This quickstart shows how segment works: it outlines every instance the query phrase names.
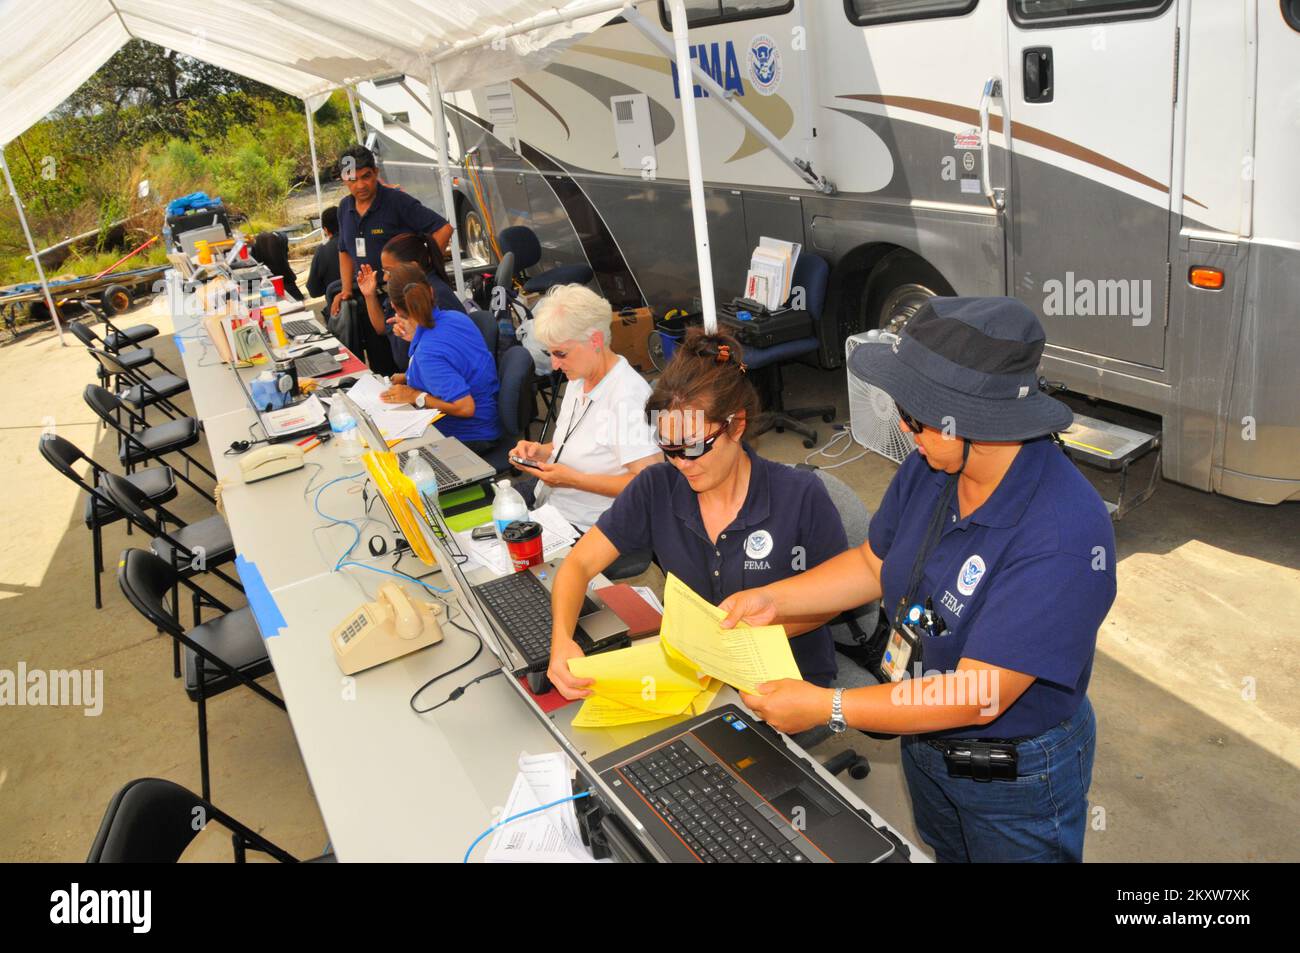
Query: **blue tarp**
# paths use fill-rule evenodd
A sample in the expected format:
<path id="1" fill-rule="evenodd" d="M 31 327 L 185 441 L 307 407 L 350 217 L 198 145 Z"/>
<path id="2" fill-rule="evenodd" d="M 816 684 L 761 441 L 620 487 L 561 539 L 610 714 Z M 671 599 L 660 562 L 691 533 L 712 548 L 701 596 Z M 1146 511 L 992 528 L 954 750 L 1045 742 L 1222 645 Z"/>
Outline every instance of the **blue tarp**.
<path id="1" fill-rule="evenodd" d="M 172 200 L 167 204 L 166 215 L 171 216 L 194 210 L 199 210 L 219 207 L 223 204 L 219 197 L 214 198 L 210 197 L 203 191 L 199 191 Z"/>

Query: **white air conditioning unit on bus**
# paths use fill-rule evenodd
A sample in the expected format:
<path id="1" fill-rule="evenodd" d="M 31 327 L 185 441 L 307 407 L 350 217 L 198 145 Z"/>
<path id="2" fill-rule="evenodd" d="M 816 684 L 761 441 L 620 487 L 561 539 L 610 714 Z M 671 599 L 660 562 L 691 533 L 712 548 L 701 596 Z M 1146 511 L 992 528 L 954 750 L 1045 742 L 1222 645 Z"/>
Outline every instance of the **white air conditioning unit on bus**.
<path id="1" fill-rule="evenodd" d="M 899 464 L 915 449 L 914 437 L 900 427 L 899 416 L 893 399 L 883 390 L 859 379 L 847 369 L 848 357 L 858 347 L 891 347 L 897 339 L 897 335 L 873 329 L 847 338 L 845 344 L 851 431 L 853 439 L 864 448 Z"/>

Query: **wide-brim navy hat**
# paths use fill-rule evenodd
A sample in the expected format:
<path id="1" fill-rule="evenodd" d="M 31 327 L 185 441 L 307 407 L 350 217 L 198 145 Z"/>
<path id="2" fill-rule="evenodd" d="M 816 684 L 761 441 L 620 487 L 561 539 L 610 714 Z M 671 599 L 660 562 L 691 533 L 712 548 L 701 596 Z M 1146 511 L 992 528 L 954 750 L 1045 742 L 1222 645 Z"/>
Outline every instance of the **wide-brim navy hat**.
<path id="1" fill-rule="evenodd" d="M 1066 430 L 1074 421 L 1069 407 L 1039 390 L 1038 370 L 1046 335 L 1036 315 L 1019 300 L 1009 297 L 933 297 L 923 304 L 908 321 L 894 345 L 862 345 L 850 352 L 849 368 L 859 378 L 886 391 L 900 407 L 923 423 L 942 430 L 950 421 L 955 436 L 978 441 L 1023 441 Z"/>

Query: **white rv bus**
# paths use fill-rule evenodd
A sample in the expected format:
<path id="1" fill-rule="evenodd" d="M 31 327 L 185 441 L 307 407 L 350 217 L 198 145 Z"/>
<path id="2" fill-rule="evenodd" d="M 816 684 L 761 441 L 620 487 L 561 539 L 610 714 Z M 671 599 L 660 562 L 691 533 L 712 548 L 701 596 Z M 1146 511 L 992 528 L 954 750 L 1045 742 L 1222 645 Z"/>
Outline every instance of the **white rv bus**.
<path id="1" fill-rule="evenodd" d="M 1042 372 L 1075 392 L 1160 417 L 1165 477 L 1199 488 L 1268 504 L 1300 497 L 1300 0 L 688 0 L 693 77 L 676 76 L 667 14 L 660 2 L 645 1 L 573 44 L 553 63 L 509 83 L 448 96 L 457 221 L 471 250 L 490 256 L 489 234 L 523 223 L 539 234 L 548 265 L 587 261 L 602 292 L 617 305 L 697 309 L 699 296 L 678 96 L 696 96 L 715 284 L 723 301 L 740 292 L 750 251 L 763 234 L 796 241 L 832 264 L 819 362 L 841 367 L 846 335 L 904 321 L 929 294 L 1016 295 L 1039 313 L 1049 336 Z M 358 89 L 386 177 L 441 208 L 424 85 L 415 77 L 396 77 Z"/>

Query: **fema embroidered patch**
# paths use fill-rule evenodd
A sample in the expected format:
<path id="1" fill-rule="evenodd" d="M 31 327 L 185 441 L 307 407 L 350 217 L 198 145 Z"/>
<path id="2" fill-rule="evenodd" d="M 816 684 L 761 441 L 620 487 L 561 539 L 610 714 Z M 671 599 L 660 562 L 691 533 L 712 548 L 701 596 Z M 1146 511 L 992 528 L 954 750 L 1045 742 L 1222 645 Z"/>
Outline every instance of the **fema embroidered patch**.
<path id="1" fill-rule="evenodd" d="M 748 535 L 745 542 L 745 549 L 746 555 L 755 560 L 763 559 L 771 553 L 774 543 L 771 534 L 765 530 L 758 530 Z"/>
<path id="2" fill-rule="evenodd" d="M 972 555 L 965 563 L 960 572 L 956 583 L 958 591 L 963 595 L 968 596 L 972 594 L 986 570 L 985 563 L 979 555 Z"/>

